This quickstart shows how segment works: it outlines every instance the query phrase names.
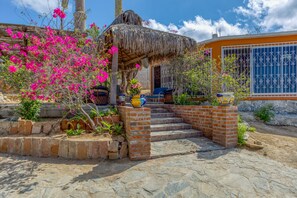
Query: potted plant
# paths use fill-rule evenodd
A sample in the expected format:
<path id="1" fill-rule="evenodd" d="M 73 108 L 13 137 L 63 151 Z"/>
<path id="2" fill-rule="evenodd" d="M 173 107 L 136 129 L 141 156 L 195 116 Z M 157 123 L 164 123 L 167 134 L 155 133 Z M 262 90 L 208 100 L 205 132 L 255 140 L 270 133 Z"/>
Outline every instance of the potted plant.
<path id="1" fill-rule="evenodd" d="M 222 88 L 223 92 L 217 94 L 217 99 L 220 105 L 222 106 L 226 106 L 233 105 L 235 99 L 234 94 L 233 92 L 229 92 L 227 91 L 228 87 L 227 85 L 232 84 L 234 80 L 234 78 L 232 78 L 232 76 L 226 73 L 223 73 L 222 76 Z"/>
<path id="2" fill-rule="evenodd" d="M 105 86 L 103 86 L 99 85 L 101 86 L 96 86 L 92 88 L 93 93 L 93 97 L 91 97 L 93 101 L 96 105 L 107 105 L 109 100 L 109 91 L 107 87 Z"/>
<path id="3" fill-rule="evenodd" d="M 141 98 L 140 95 L 142 87 L 141 86 L 140 82 L 136 79 L 135 78 L 130 81 L 129 93 L 132 98 L 131 101 L 131 103 L 134 108 L 138 108 L 142 107 L 145 103 L 144 98 Z"/>

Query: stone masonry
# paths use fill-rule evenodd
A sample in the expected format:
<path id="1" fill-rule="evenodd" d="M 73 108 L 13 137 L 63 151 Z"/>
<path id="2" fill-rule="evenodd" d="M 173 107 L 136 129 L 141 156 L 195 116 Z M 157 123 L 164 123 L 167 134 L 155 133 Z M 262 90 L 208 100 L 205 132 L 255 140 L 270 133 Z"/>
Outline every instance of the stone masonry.
<path id="1" fill-rule="evenodd" d="M 128 151 L 126 148 L 127 146 L 127 142 L 123 141 L 107 139 L 105 140 L 95 140 L 73 139 L 65 139 L 49 137 L 39 137 L 35 136 L 25 137 L 15 137 L 11 136 L 9 137 L 0 137 L 0 153 L 4 153 L 27 156 L 42 157 L 60 157 L 70 159 L 84 160 L 87 159 L 121 159 L 127 157 Z M 120 154 L 111 157 L 110 153 L 112 152 L 110 145 L 114 145 L 115 143 L 116 145 L 115 151 Z M 120 145 L 120 147 L 117 146 Z"/>

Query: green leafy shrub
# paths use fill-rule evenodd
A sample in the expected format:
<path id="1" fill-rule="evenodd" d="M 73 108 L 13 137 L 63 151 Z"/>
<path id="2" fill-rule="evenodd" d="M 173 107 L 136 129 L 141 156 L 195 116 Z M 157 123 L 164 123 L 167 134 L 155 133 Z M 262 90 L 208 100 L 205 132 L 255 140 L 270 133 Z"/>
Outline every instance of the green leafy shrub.
<path id="1" fill-rule="evenodd" d="M 96 132 L 100 134 L 107 133 L 108 133 L 112 135 L 122 135 L 123 133 L 123 128 L 121 124 L 111 124 L 107 122 L 103 121 L 101 126 L 99 126 L 96 128 Z"/>
<path id="2" fill-rule="evenodd" d="M 263 106 L 256 110 L 254 114 L 255 116 L 256 117 L 265 122 L 267 122 L 271 121 L 271 119 L 275 116 L 274 112 L 274 108 L 272 104 L 267 104 Z"/>
<path id="3" fill-rule="evenodd" d="M 243 123 L 243 121 L 241 115 L 238 115 L 238 123 Z"/>
<path id="4" fill-rule="evenodd" d="M 81 129 L 79 124 L 77 124 L 77 129 L 72 129 L 66 130 L 66 134 L 69 136 L 76 136 L 80 135 L 86 131 L 82 129 Z"/>
<path id="5" fill-rule="evenodd" d="M 191 97 L 187 94 L 181 94 L 179 95 L 174 97 L 174 103 L 177 105 L 189 105 L 191 103 L 190 98 Z"/>
<path id="6" fill-rule="evenodd" d="M 16 111 L 19 116 L 23 119 L 27 120 L 38 121 L 39 119 L 39 115 L 41 106 L 41 102 L 37 100 L 33 100 L 25 98 L 22 98 L 21 101 L 20 105 L 17 109 Z"/>
<path id="7" fill-rule="evenodd" d="M 248 130 L 250 132 L 256 132 L 256 128 L 254 127 L 249 127 Z"/>
<path id="8" fill-rule="evenodd" d="M 248 129 L 248 126 L 246 124 L 242 123 L 238 123 L 238 144 L 240 145 L 244 145 L 245 143 L 244 137 Z"/>
<path id="9" fill-rule="evenodd" d="M 110 111 L 102 111 L 98 110 L 98 111 L 94 109 L 92 109 L 90 113 L 90 117 L 93 119 L 96 117 L 102 117 L 110 115 L 109 112 Z"/>
<path id="10" fill-rule="evenodd" d="M 118 115 L 119 113 L 118 109 L 115 107 L 110 107 L 108 111 L 109 115 Z"/>
<path id="11" fill-rule="evenodd" d="M 112 128 L 113 130 L 113 134 L 116 135 L 122 135 L 123 133 L 123 126 L 120 124 L 114 124 Z"/>

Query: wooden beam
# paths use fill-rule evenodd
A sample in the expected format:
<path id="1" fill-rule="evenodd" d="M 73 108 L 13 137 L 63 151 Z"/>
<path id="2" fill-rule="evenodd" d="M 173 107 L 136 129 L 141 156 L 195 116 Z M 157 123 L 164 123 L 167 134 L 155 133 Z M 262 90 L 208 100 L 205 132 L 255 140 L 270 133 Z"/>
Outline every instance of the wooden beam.
<path id="1" fill-rule="evenodd" d="M 141 60 L 145 58 L 149 58 L 149 57 L 153 56 L 153 53 L 149 53 L 148 55 L 144 55 L 136 58 L 125 63 L 124 62 L 125 66 L 127 66 L 131 64 L 136 63 Z"/>
<path id="2" fill-rule="evenodd" d="M 117 91 L 117 86 L 118 82 L 117 75 L 119 62 L 118 64 L 118 57 L 119 57 L 118 53 L 114 53 L 112 59 L 112 72 L 111 77 L 110 94 L 110 104 L 112 105 L 116 105 Z M 118 45 L 116 41 L 114 40 L 113 46 L 118 47 Z"/>

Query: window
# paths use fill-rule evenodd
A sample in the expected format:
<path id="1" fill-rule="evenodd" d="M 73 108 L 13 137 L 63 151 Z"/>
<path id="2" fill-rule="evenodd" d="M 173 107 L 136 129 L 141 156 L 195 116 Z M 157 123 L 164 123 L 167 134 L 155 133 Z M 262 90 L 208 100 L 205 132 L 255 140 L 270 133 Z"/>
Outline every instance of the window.
<path id="1" fill-rule="evenodd" d="M 244 72 L 251 77 L 251 95 L 255 96 L 272 95 L 288 95 L 297 94 L 297 44 L 287 44 L 283 43 L 283 44 L 250 45 L 242 46 L 238 46 L 222 47 L 222 58 L 232 55 L 235 55 L 237 59 L 237 63 L 239 68 L 239 72 Z"/>

